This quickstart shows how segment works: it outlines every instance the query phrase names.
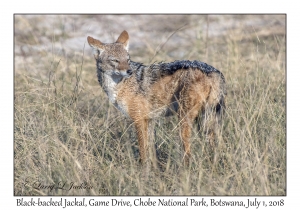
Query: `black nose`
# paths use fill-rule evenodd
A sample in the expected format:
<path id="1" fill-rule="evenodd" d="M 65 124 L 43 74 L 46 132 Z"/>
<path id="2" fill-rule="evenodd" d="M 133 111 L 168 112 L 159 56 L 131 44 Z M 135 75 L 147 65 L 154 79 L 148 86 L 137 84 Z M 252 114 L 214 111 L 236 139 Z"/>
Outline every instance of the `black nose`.
<path id="1" fill-rule="evenodd" d="M 132 70 L 127 70 L 127 74 L 130 75 L 132 74 Z"/>

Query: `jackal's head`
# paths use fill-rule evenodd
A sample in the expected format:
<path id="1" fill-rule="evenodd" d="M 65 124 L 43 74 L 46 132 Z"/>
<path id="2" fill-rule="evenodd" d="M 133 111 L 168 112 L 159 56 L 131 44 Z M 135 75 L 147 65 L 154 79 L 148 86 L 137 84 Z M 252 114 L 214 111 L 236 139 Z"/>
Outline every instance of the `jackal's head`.
<path id="1" fill-rule="evenodd" d="M 128 49 L 129 45 L 129 36 L 127 32 L 128 31 L 123 31 L 120 35 L 115 43 L 103 43 L 98 40 L 93 38 L 89 36 L 88 35 L 87 40 L 89 44 L 94 50 L 94 56 L 97 62 L 98 68 L 100 67 L 103 72 L 110 75 L 121 75 L 126 77 L 131 75 L 132 71 L 129 64 L 130 60 L 129 59 Z"/>

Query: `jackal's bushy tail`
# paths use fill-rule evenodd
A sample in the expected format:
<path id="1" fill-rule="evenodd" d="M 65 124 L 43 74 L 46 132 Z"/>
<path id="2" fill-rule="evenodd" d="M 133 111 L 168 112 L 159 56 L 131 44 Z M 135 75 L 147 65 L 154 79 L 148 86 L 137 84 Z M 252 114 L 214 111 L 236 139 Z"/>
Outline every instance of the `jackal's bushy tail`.
<path id="1" fill-rule="evenodd" d="M 219 88 L 214 91 L 218 92 L 215 94 L 218 95 L 218 100 L 216 105 L 215 106 L 215 111 L 218 123 L 219 124 L 221 123 L 225 110 L 226 106 L 225 101 L 225 97 L 227 94 L 225 80 L 223 74 L 220 72 L 219 71 L 221 78 L 221 82 L 220 80 Z"/>

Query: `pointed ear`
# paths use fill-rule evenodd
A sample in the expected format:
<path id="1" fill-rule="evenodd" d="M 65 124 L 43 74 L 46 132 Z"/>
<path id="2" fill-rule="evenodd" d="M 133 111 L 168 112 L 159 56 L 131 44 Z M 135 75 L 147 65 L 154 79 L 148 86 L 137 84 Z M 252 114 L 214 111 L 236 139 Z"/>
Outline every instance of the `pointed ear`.
<path id="1" fill-rule="evenodd" d="M 100 41 L 89 36 L 88 35 L 87 40 L 88 42 L 91 47 L 96 48 L 97 47 L 98 48 L 102 48 L 103 44 L 103 43 L 100 42 Z"/>
<path id="2" fill-rule="evenodd" d="M 129 36 L 126 30 L 124 30 L 120 35 L 117 40 L 116 43 L 121 43 L 123 44 L 125 49 L 128 51 L 129 47 Z"/>
<path id="3" fill-rule="evenodd" d="M 93 38 L 89 36 L 88 35 L 87 40 L 90 46 L 94 49 L 94 53 L 95 55 L 99 55 L 99 53 L 104 51 L 104 46 L 103 46 L 104 44 L 98 40 Z"/>

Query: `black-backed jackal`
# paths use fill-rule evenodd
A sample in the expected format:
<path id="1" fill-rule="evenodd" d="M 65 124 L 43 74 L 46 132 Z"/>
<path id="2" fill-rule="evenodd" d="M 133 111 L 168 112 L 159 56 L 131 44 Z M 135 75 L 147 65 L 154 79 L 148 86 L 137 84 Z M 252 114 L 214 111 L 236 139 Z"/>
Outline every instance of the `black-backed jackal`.
<path id="1" fill-rule="evenodd" d="M 167 63 L 156 63 L 148 66 L 135 62 L 131 61 L 128 53 L 129 41 L 129 36 L 127 32 L 123 31 L 115 43 L 105 44 L 91 37 L 87 37 L 88 43 L 94 50 L 94 56 L 96 60 L 98 80 L 100 84 L 108 96 L 111 102 L 124 114 L 133 120 L 138 137 L 139 151 L 142 164 L 147 160 L 149 133 L 149 123 L 151 119 L 160 116 L 166 116 L 174 113 L 178 113 L 179 117 L 181 132 L 180 132 L 185 152 L 184 157 L 185 161 L 188 162 L 191 154 L 189 139 L 191 135 L 193 123 L 199 114 L 209 111 L 213 114 L 212 133 L 213 136 L 215 128 L 220 123 L 222 111 L 225 107 L 225 100 L 226 90 L 224 77 L 221 72 L 211 66 L 199 61 L 190 61 L 186 60 Z"/>

